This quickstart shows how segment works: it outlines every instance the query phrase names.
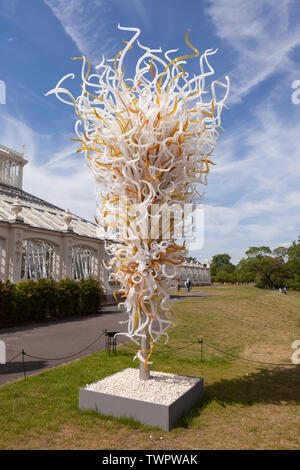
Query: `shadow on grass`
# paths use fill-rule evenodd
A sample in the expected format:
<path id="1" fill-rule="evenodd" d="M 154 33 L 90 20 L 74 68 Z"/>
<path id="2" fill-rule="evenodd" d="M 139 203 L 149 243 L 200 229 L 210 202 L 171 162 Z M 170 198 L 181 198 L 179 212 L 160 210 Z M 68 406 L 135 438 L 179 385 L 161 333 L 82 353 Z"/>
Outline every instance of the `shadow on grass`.
<path id="1" fill-rule="evenodd" d="M 4 375 L 3 376 L 11 374 L 22 373 L 23 375 L 23 362 L 21 361 L 13 361 L 15 362 L 8 363 L 4 365 L 0 368 L 0 376 Z M 34 360 L 36 361 L 30 361 L 26 360 L 25 365 L 25 371 L 28 372 L 34 371 L 38 371 L 46 367 L 47 363 L 46 361 Z"/>
<path id="2" fill-rule="evenodd" d="M 205 393 L 204 398 L 200 401 L 187 413 L 179 420 L 176 427 L 190 427 L 192 420 L 200 416 L 205 408 L 212 402 L 215 401 L 224 408 L 228 405 L 238 404 L 251 406 L 258 404 L 295 405 L 300 405 L 300 366 L 294 366 L 296 367 L 284 368 L 279 367 L 271 370 L 262 369 L 245 376 L 234 379 L 224 379 L 212 384 L 205 386 Z"/>
<path id="3" fill-rule="evenodd" d="M 189 294 L 183 295 L 171 294 L 170 297 L 171 299 L 186 300 L 189 298 L 198 298 L 203 297 L 214 296 L 217 294 L 213 293 L 204 293 L 200 292 L 196 294 Z"/>

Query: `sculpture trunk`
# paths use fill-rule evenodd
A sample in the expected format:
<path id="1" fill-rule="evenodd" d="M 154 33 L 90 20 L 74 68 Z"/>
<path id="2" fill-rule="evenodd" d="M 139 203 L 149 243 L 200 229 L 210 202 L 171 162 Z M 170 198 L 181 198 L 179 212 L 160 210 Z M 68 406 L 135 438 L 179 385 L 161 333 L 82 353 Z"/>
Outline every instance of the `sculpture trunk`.
<path id="1" fill-rule="evenodd" d="M 145 338 L 141 338 L 140 349 L 142 352 L 143 357 L 146 359 L 150 352 L 150 346 L 146 330 L 142 331 L 146 336 Z M 148 364 L 146 369 L 144 366 L 144 364 L 141 360 L 139 370 L 140 370 L 139 377 L 142 380 L 149 380 L 150 376 L 150 369 Z"/>

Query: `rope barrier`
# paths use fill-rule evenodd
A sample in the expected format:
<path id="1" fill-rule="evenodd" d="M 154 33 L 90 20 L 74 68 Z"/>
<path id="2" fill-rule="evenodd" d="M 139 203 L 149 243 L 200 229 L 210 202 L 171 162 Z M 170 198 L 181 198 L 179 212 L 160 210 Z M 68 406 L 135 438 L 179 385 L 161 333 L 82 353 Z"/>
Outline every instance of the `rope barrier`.
<path id="1" fill-rule="evenodd" d="M 5 364 L 0 364 L 0 366 L 4 366 L 9 363 L 13 361 L 15 359 L 23 353 L 21 352 L 18 353 L 13 357 L 11 359 L 7 360 Z"/>
<path id="2" fill-rule="evenodd" d="M 185 346 L 184 346 L 177 348 L 170 348 L 166 350 L 155 350 L 155 353 L 161 353 L 165 354 L 171 351 L 177 351 L 183 349 L 185 349 L 195 344 L 199 344 L 199 340 L 197 340 Z M 134 348 L 132 348 L 130 349 L 134 350 Z M 130 347 L 128 344 L 127 347 L 129 346 Z"/>
<path id="3" fill-rule="evenodd" d="M 199 340 L 198 340 L 196 341 L 195 341 L 185 346 L 184 346 L 177 348 L 170 348 L 166 350 L 157 350 L 156 353 L 165 353 L 165 354 L 169 352 L 170 351 L 176 351 L 180 350 L 185 349 L 195 344 L 199 344 Z"/>
<path id="4" fill-rule="evenodd" d="M 94 341 L 84 348 L 77 352 L 73 354 L 67 356 L 56 358 L 45 358 L 32 355 L 28 354 L 29 353 L 24 352 L 24 356 L 25 355 L 28 357 L 39 360 L 51 361 L 54 360 L 62 360 L 70 358 L 75 356 L 79 354 L 84 351 L 90 347 L 103 337 L 104 333 L 105 335 L 106 330 L 104 330 Z"/>
<path id="5" fill-rule="evenodd" d="M 293 367 L 297 366 L 297 364 L 293 364 L 273 363 L 265 362 L 253 360 L 241 357 L 225 351 L 215 346 L 208 343 L 203 340 L 198 339 L 198 340 L 185 346 L 177 348 L 171 348 L 167 350 L 157 350 L 156 353 L 161 353 L 165 354 L 169 352 L 170 351 L 177 351 L 183 349 L 185 349 L 195 344 L 201 344 L 201 348 L 204 344 L 205 345 L 219 352 L 232 357 L 236 359 L 241 360 L 247 362 L 255 363 L 263 365 L 275 366 L 286 367 Z M 200 352 L 203 353 L 203 350 Z"/>
<path id="6" fill-rule="evenodd" d="M 259 361 L 241 357 L 223 350 L 222 349 L 208 343 L 202 339 L 198 339 L 198 340 L 181 347 L 177 348 L 171 348 L 167 350 L 157 350 L 156 353 L 161 354 L 165 354 L 172 351 L 176 351 L 184 349 L 196 344 L 201 344 L 201 348 L 205 345 L 214 350 L 221 353 L 236 359 L 251 363 L 254 363 L 262 365 L 282 367 L 294 367 L 299 364 L 291 364 L 275 363 Z M 32 355 L 25 352 L 24 349 L 13 357 L 8 360 L 5 364 L 0 364 L 3 367 L 21 355 L 22 355 L 22 359 L 24 375 L 26 379 L 24 356 L 35 359 L 40 360 L 48 361 L 57 360 L 62 360 L 70 358 L 75 356 L 86 350 L 94 344 L 108 331 L 104 330 L 96 339 L 84 348 L 77 352 L 67 356 L 56 358 L 46 358 Z M 202 359 L 202 351 L 201 349 L 201 357 Z"/>
<path id="7" fill-rule="evenodd" d="M 24 361 L 24 356 L 35 359 L 40 360 L 48 361 L 57 360 L 62 360 L 70 358 L 75 356 L 86 350 L 94 344 L 103 337 L 103 336 L 106 332 L 106 330 L 104 330 L 96 339 L 87 346 L 73 354 L 67 356 L 55 358 L 48 358 L 40 357 L 29 354 L 24 351 L 24 349 L 16 355 L 10 359 L 4 364 L 0 364 L 0 368 L 5 366 L 9 363 L 11 362 L 19 356 L 22 355 L 22 361 L 23 365 L 24 375 L 25 377 L 25 371 L 24 366 L 25 368 Z"/>
<path id="8" fill-rule="evenodd" d="M 263 365 L 277 366 L 284 367 L 294 367 L 298 365 L 296 364 L 287 364 L 277 363 L 273 363 L 258 361 L 240 357 L 231 353 L 229 353 L 215 346 L 203 341 L 203 345 L 204 344 L 212 349 L 213 349 L 224 354 L 243 361 L 260 364 Z"/>

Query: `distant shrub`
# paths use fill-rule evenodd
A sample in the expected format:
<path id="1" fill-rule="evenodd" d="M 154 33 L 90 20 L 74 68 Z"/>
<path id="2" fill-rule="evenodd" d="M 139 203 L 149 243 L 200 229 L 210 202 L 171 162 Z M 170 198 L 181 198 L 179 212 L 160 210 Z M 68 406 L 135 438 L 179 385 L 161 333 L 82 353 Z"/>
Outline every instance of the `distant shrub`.
<path id="1" fill-rule="evenodd" d="M 40 297 L 39 292 L 36 285 L 36 282 L 32 280 L 23 281 L 15 285 L 14 291 L 16 315 L 19 321 L 37 320 L 41 319 L 40 308 L 39 303 Z"/>
<path id="2" fill-rule="evenodd" d="M 46 318 L 51 316 L 53 311 L 55 311 L 57 302 L 57 291 L 56 282 L 51 278 L 40 278 L 36 283 L 36 287 L 39 292 L 40 298 L 39 303 L 40 307 L 40 311 L 42 311 L 41 315 Z"/>
<path id="3" fill-rule="evenodd" d="M 7 320 L 10 314 L 13 319 L 16 315 L 16 299 L 14 294 L 15 286 L 9 281 L 4 282 L 0 280 L 0 325 L 4 325 L 7 324 Z"/>
<path id="4" fill-rule="evenodd" d="M 48 318 L 61 318 L 79 314 L 86 315 L 97 313 L 101 307 L 102 293 L 102 289 L 96 279 L 91 278 L 79 281 L 75 281 L 67 278 L 57 282 L 50 278 L 45 279 L 22 281 L 14 285 L 9 281 L 4 282 L 0 280 L 0 326 L 11 325 L 29 321 L 44 320 Z"/>
<path id="5" fill-rule="evenodd" d="M 79 314 L 80 310 L 79 306 L 80 296 L 80 289 L 79 282 L 66 278 L 58 282 L 56 287 L 57 293 L 57 307 L 56 311 L 58 316 L 61 317 L 70 316 L 74 315 Z"/>
<path id="6" fill-rule="evenodd" d="M 96 313 L 100 307 L 103 296 L 103 292 L 97 280 L 91 277 L 90 278 L 79 281 L 80 289 L 80 314 L 85 315 Z"/>
<path id="7" fill-rule="evenodd" d="M 286 281 L 286 287 L 290 289 L 300 291 L 300 275 L 298 274 L 294 274 L 294 278 L 290 279 Z"/>

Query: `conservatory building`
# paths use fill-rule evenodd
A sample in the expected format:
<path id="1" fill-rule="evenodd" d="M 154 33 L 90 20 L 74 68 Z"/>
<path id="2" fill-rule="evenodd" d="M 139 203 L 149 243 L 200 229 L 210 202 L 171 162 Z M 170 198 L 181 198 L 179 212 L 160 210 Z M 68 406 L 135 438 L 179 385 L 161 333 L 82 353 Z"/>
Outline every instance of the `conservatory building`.
<path id="1" fill-rule="evenodd" d="M 64 210 L 23 190 L 23 168 L 28 163 L 24 158 L 24 153 L 20 153 L 0 145 L 0 279 L 15 282 L 31 279 L 35 280 L 42 277 L 51 277 L 56 280 L 68 277 L 72 279 L 79 280 L 92 276 L 98 279 L 106 294 L 110 297 L 116 286 L 111 276 L 103 264 L 103 260 L 107 259 L 104 246 L 106 235 L 100 236 L 97 230 L 97 225 L 73 214 L 68 209 Z M 179 267 L 176 279 L 182 284 L 188 277 L 194 285 L 210 285 L 210 266 L 199 263 L 184 263 Z"/>
<path id="2" fill-rule="evenodd" d="M 184 284 L 187 279 L 190 279 L 192 286 L 207 286 L 211 285 L 210 268 L 209 263 L 203 264 L 199 262 L 183 262 L 179 268 L 179 277 L 181 284 Z"/>
<path id="3" fill-rule="evenodd" d="M 27 162 L 23 154 L 0 145 L 0 279 L 15 282 L 30 279 L 37 279 L 41 277 L 52 277 L 57 280 L 67 277 L 78 280 L 91 276 L 97 277 L 107 294 L 112 293 L 106 270 L 102 262 L 105 257 L 104 244 L 104 239 L 97 236 L 96 225 L 54 205 L 22 190 L 23 174 L 23 169 Z"/>

